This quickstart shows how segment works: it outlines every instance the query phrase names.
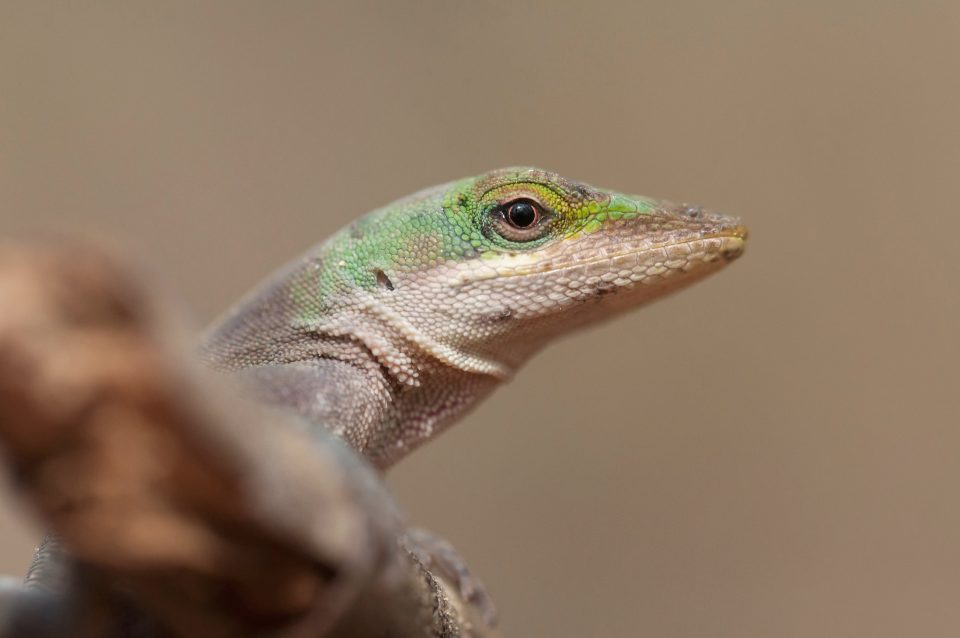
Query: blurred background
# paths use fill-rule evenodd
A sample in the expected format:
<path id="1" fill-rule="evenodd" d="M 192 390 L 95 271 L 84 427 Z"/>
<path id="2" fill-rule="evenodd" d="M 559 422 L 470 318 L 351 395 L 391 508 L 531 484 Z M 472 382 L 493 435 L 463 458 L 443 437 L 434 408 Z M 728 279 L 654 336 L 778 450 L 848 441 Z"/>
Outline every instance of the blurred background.
<path id="1" fill-rule="evenodd" d="M 422 187 L 504 165 L 535 164 L 596 185 L 709 206 L 742 215 L 753 232 L 746 256 L 728 270 L 685 293 L 555 345 L 465 421 L 392 471 L 389 482 L 411 519 L 451 539 L 493 593 L 506 636 L 829 637 L 957 636 L 960 631 L 960 466 L 958 236 L 960 232 L 960 2 L 724 2 L 271 2 L 55 3 L 0 0 L 0 234 L 50 227 L 80 232 L 123 247 L 180 298 L 198 328 L 273 269 L 360 214 Z M 23 573 L 38 533 L 8 496 L 0 507 L 0 572 Z"/>

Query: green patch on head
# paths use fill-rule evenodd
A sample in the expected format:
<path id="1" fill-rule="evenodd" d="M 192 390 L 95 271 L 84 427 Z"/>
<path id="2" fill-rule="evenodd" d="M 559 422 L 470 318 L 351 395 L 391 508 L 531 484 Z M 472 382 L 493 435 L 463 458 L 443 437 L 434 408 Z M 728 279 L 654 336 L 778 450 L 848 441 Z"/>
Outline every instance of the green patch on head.
<path id="1" fill-rule="evenodd" d="M 477 177 L 464 179 L 418 193 L 375 211 L 334 236 L 323 249 L 325 266 L 308 285 L 317 286 L 327 291 L 340 291 L 353 287 L 373 292 L 378 286 L 377 272 L 414 271 L 433 267 L 442 263 L 505 254 L 531 252 L 551 243 L 597 232 L 607 223 L 629 220 L 654 211 L 655 203 L 647 198 L 629 196 L 568 180 L 554 173 L 532 168 L 515 168 L 495 171 Z"/>

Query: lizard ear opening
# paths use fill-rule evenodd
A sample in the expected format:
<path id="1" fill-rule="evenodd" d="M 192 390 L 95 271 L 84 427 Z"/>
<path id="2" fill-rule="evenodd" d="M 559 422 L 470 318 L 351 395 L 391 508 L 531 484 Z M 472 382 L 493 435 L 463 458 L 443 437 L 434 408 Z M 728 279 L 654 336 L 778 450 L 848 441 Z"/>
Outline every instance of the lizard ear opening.
<path id="1" fill-rule="evenodd" d="M 391 291 L 395 290 L 395 286 L 387 275 L 383 270 L 378 268 L 374 272 L 378 286 L 384 289 Z"/>

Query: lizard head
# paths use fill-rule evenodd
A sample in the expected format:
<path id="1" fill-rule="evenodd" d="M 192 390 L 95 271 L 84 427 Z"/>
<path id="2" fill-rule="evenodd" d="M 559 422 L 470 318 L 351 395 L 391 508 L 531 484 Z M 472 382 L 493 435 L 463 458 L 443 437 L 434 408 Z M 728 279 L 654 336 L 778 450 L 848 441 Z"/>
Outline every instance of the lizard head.
<path id="1" fill-rule="evenodd" d="M 283 270 L 233 310 L 204 341 L 204 358 L 220 368 L 251 370 L 267 389 L 266 400 L 290 407 L 331 427 L 378 466 L 384 468 L 440 431 L 506 379 L 535 352 L 561 334 L 664 296 L 710 274 L 743 253 L 747 230 L 735 219 L 689 205 L 679 205 L 588 186 L 536 168 L 504 169 L 425 190 L 364 216 Z"/>
<path id="2" fill-rule="evenodd" d="M 748 232 L 739 220 L 694 206 L 678 205 L 589 186 L 534 167 L 499 170 L 420 192 L 361 219 L 333 241 L 341 247 L 335 260 L 353 273 L 351 284 L 364 290 L 365 301 L 396 339 L 409 341 L 413 353 L 468 372 L 505 377 L 557 335 L 655 299 L 698 280 L 741 255 Z"/>

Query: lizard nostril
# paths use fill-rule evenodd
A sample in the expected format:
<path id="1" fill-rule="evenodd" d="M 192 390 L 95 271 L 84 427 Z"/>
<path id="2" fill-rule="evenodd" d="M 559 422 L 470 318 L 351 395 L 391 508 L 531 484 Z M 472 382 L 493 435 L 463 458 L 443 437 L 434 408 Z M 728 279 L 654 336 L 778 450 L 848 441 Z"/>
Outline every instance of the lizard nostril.
<path id="1" fill-rule="evenodd" d="M 728 260 L 732 260 L 737 258 L 741 255 L 743 251 L 742 247 L 736 247 L 732 248 L 729 248 L 722 251 L 722 256 Z"/>
<path id="2" fill-rule="evenodd" d="M 745 242 L 743 238 L 736 237 L 732 238 L 728 238 L 725 240 L 725 244 L 720 252 L 723 258 L 729 261 L 735 260 L 743 254 L 745 246 Z"/>
<path id="3" fill-rule="evenodd" d="M 695 206 L 685 205 L 682 210 L 682 213 L 693 219 L 697 219 L 701 217 L 703 213 L 702 208 Z"/>

